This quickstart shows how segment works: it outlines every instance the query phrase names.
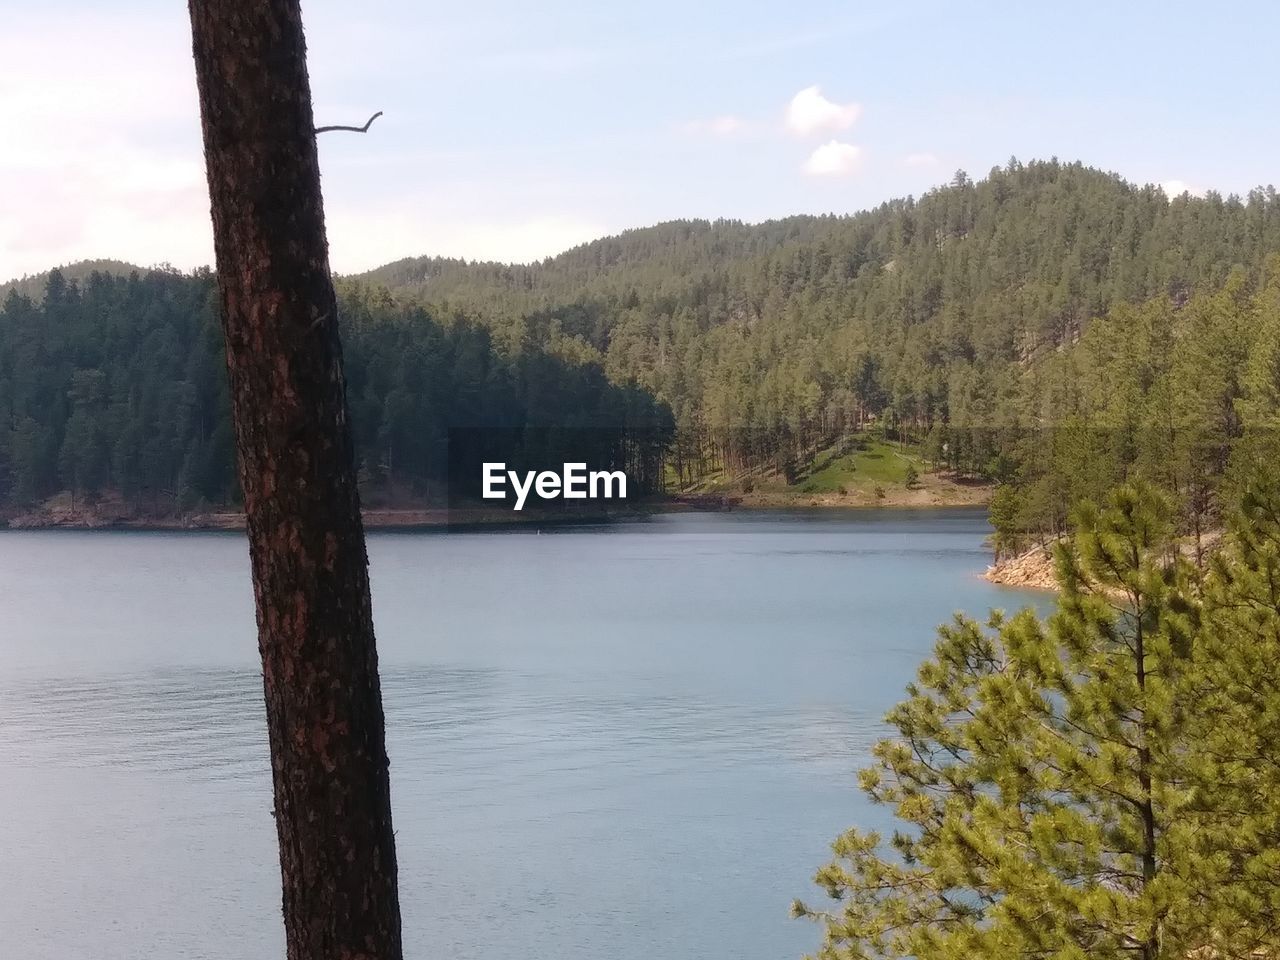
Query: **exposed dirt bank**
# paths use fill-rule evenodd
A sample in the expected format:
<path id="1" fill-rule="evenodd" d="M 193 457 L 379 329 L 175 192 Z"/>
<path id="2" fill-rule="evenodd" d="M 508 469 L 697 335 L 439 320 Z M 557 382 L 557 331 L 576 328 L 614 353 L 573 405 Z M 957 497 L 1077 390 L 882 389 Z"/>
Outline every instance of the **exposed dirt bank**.
<path id="1" fill-rule="evenodd" d="M 1051 549 L 1038 545 L 1023 553 L 1001 560 L 987 569 L 983 576 L 987 581 L 1001 585 L 1044 590 L 1057 590 L 1058 586 L 1053 558 Z"/>

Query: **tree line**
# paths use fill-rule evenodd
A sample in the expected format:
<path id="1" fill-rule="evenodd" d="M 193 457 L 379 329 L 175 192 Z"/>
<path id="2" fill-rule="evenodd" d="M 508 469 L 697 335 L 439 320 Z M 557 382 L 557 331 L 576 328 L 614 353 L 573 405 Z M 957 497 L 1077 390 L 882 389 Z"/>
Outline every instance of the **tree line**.
<path id="1" fill-rule="evenodd" d="M 0 306 L 0 505 L 20 509 L 63 491 L 88 501 L 111 491 L 144 513 L 170 514 L 239 503 L 221 332 L 216 321 L 214 279 L 208 270 L 186 275 L 164 269 L 125 276 L 94 271 L 80 284 L 54 270 L 38 300 L 12 289 Z M 669 410 L 640 387 L 611 384 L 599 366 L 526 337 L 497 344 L 489 329 L 457 313 L 439 314 L 401 305 L 383 293 L 349 285 L 340 296 L 339 317 L 345 349 L 349 399 L 365 500 L 372 505 L 443 501 L 451 483 L 479 482 L 458 472 L 470 459 L 450 450 L 450 432 L 465 429 L 466 442 L 507 460 L 581 460 L 604 467 L 626 466 L 636 489 L 652 492 L 661 488 L 663 456 L 674 428 Z"/>
<path id="2" fill-rule="evenodd" d="M 1254 275 L 1237 266 L 1222 285 L 1180 300 L 1162 297 L 1136 304 L 1118 304 L 1091 323 L 1077 344 L 1029 370 L 1020 393 L 1026 415 L 993 428 L 961 422 L 960 427 L 971 443 L 988 446 L 992 476 L 1003 481 L 991 505 L 997 552 L 1016 553 L 1035 538 L 1047 541 L 1068 528 L 1072 509 L 1083 499 L 1099 502 L 1115 485 L 1138 478 L 1155 484 L 1172 499 L 1178 533 L 1191 539 L 1201 563 L 1247 479 L 1259 469 L 1280 462 L 1280 256 L 1271 256 Z"/>

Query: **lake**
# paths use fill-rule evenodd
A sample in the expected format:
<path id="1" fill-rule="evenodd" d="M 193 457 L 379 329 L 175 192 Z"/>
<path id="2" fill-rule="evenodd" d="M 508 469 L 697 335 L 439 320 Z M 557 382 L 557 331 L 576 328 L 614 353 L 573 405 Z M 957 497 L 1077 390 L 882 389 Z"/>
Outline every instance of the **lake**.
<path id="1" fill-rule="evenodd" d="M 494 533 L 378 533 L 369 538 L 375 615 L 382 664 L 407 957 L 459 960 L 794 960 L 818 944 L 817 928 L 787 916 L 792 898 L 823 899 L 810 881 L 841 829 L 885 822 L 859 795 L 854 775 L 883 729 L 881 719 L 932 646 L 935 626 L 957 610 L 1015 609 L 1043 598 L 985 584 L 987 522 L 981 511 L 676 514 L 605 528 Z M 278 872 L 247 548 L 239 533 L 0 532 L 0 939 L 4 954 L 36 960 L 259 960 L 283 956 Z"/>

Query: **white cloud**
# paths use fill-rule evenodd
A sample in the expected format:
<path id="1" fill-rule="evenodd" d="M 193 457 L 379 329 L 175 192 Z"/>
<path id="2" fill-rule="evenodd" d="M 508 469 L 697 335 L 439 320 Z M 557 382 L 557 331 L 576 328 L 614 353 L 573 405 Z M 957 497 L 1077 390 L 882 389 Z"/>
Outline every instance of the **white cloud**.
<path id="1" fill-rule="evenodd" d="M 698 120 L 690 121 L 682 125 L 683 131 L 690 134 L 698 135 L 729 136 L 740 132 L 747 126 L 742 119 L 733 115 L 722 115 L 706 120 Z"/>
<path id="2" fill-rule="evenodd" d="M 827 99 L 816 85 L 802 90 L 793 97 L 786 108 L 786 126 L 794 135 L 805 136 L 816 133 L 844 130 L 853 125 L 861 114 L 862 108 L 858 103 L 837 104 Z"/>
<path id="3" fill-rule="evenodd" d="M 927 152 L 915 152 L 907 155 L 904 159 L 905 164 L 910 167 L 923 168 L 935 167 L 941 162 L 935 154 Z"/>
<path id="4" fill-rule="evenodd" d="M 804 173 L 814 176 L 847 176 L 855 172 L 860 165 L 862 150 L 857 146 L 833 140 L 815 149 L 802 168 Z"/>
<path id="5" fill-rule="evenodd" d="M 1191 185 L 1184 181 L 1177 179 L 1171 179 L 1160 183 L 1159 185 L 1167 196 L 1172 199 L 1180 196 L 1185 193 L 1188 193 L 1194 197 L 1203 197 L 1206 193 L 1205 189 Z"/>

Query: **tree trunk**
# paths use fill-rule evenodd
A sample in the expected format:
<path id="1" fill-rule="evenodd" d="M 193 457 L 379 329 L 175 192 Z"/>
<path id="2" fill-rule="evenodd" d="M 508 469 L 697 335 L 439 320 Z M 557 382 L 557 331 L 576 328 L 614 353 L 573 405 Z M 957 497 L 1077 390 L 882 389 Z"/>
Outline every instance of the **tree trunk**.
<path id="1" fill-rule="evenodd" d="M 334 290 L 330 278 L 302 24 L 297 0 L 189 0 L 237 451 L 247 519 L 271 753 L 287 951 L 290 960 L 400 960 L 402 952 L 388 769 L 365 549 L 346 403 Z"/>

